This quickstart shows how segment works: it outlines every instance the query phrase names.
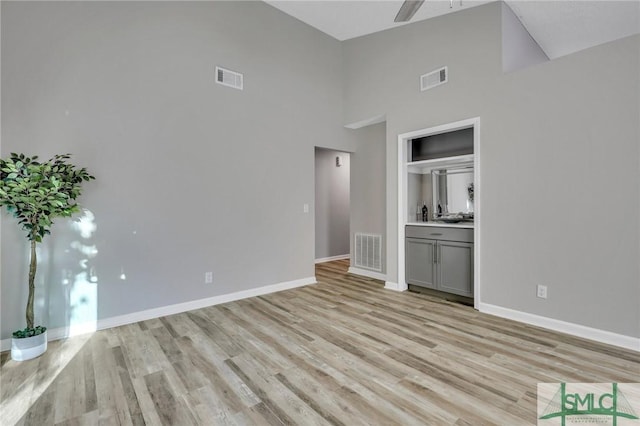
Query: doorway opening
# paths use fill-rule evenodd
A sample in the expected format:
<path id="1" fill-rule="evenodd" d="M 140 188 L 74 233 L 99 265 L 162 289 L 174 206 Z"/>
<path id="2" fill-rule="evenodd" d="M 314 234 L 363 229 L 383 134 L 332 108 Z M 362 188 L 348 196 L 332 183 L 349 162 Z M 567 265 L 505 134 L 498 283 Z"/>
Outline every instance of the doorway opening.
<path id="1" fill-rule="evenodd" d="M 330 149 L 315 147 L 315 263 L 321 263 L 335 260 L 350 259 L 350 171 L 350 153 Z"/>

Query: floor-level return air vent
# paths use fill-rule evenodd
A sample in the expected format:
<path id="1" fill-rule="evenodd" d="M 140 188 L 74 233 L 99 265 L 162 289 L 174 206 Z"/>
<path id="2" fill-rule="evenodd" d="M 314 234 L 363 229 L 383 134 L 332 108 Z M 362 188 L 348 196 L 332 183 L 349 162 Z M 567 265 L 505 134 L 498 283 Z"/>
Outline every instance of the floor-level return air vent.
<path id="1" fill-rule="evenodd" d="M 382 270 L 381 254 L 382 244 L 382 236 L 374 234 L 355 233 L 355 242 L 354 246 L 355 256 L 355 267 L 381 272 Z"/>
<path id="2" fill-rule="evenodd" d="M 219 84 L 241 90 L 243 90 L 243 74 L 226 69 L 220 67 L 216 67 L 216 82 Z"/>
<path id="3" fill-rule="evenodd" d="M 421 91 L 424 91 L 448 82 L 448 69 L 446 66 L 441 68 L 425 74 L 420 77 L 420 85 Z"/>

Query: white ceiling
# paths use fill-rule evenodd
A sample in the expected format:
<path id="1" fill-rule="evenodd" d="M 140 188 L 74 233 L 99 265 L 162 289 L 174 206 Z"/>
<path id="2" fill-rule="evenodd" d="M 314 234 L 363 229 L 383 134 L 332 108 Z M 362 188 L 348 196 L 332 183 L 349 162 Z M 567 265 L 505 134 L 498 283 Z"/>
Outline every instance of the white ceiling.
<path id="1" fill-rule="evenodd" d="M 631 35 L 640 33 L 640 0 L 605 0 L 593 1 L 571 0 L 506 0 L 508 4 L 547 55 L 551 59 Z M 395 0 L 264 0 L 269 4 L 339 40 L 345 40 L 403 25 L 408 23 L 394 23 L 393 20 L 403 1 Z M 416 22 L 490 2 L 485 0 L 431 0 L 426 0 L 410 22 Z"/>

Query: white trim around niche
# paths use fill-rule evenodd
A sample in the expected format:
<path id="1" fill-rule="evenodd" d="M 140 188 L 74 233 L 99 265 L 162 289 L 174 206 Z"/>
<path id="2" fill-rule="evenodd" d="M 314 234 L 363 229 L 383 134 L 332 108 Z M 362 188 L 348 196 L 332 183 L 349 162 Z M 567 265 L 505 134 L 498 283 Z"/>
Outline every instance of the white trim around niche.
<path id="1" fill-rule="evenodd" d="M 404 291 L 408 289 L 405 277 L 405 247 L 404 243 L 405 237 L 405 227 L 407 220 L 407 162 L 408 158 L 407 143 L 411 139 L 468 128 L 473 128 L 474 138 L 474 180 L 475 184 L 474 205 L 474 308 L 477 309 L 481 302 L 480 297 L 480 267 L 481 263 L 480 250 L 481 243 L 480 226 L 481 205 L 480 174 L 480 117 L 476 117 L 401 134 L 398 135 L 398 242 L 398 282 L 384 288 L 391 288 L 398 291 Z"/>

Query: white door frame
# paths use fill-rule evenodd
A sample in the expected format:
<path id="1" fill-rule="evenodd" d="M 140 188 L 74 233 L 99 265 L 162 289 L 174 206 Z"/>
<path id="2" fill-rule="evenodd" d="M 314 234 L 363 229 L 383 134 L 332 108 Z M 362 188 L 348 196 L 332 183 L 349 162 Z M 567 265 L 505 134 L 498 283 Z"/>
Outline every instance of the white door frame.
<path id="1" fill-rule="evenodd" d="M 475 310 L 480 306 L 480 295 L 481 237 L 480 230 L 481 210 L 480 159 L 480 117 L 468 119 L 405 133 L 398 135 L 398 239 L 397 243 L 398 261 L 398 280 L 396 286 L 386 286 L 399 291 L 404 291 L 408 289 L 405 274 L 405 226 L 407 222 L 408 215 L 407 196 L 408 198 L 407 179 L 408 140 L 441 133 L 469 128 L 473 128 L 474 168 L 474 300 Z"/>

